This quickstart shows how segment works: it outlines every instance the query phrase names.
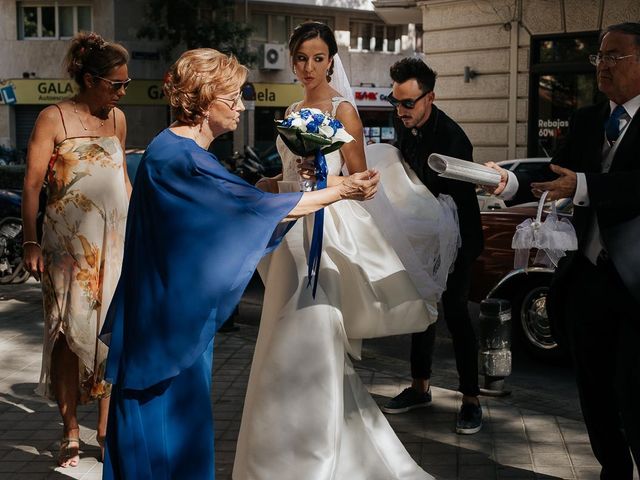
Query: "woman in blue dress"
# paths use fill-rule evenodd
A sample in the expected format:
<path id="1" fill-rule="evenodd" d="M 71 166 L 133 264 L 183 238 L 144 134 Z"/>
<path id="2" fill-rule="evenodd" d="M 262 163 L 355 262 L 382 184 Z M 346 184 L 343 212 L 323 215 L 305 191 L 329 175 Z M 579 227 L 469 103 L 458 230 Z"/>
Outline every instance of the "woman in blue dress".
<path id="1" fill-rule="evenodd" d="M 209 48 L 186 51 L 170 70 L 164 87 L 176 122 L 159 134 L 148 146 L 137 173 L 129 209 L 122 274 L 101 335 L 110 348 L 105 377 L 113 383 L 103 479 L 214 479 L 213 421 L 210 404 L 210 391 L 213 336 L 236 306 L 261 257 L 275 247 L 288 228 L 286 223 L 343 199 L 369 199 L 376 191 L 379 174 L 372 170 L 353 175 L 337 186 L 314 192 L 278 194 L 265 193 L 228 172 L 207 149 L 216 136 L 236 129 L 243 106 L 239 92 L 248 72 L 236 59 Z"/>

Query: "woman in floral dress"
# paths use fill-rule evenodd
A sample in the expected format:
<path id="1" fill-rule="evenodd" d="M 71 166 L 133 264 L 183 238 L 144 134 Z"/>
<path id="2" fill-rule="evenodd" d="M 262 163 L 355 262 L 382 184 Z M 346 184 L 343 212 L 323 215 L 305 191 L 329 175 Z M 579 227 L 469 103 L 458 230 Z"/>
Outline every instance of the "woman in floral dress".
<path id="1" fill-rule="evenodd" d="M 57 402 L 63 421 L 63 434 L 58 462 L 63 467 L 78 465 L 80 444 L 77 405 L 99 400 L 97 440 L 102 448 L 106 428 L 110 388 L 103 378 L 107 349 L 97 338 L 120 274 L 128 201 L 131 188 L 124 162 L 126 127 L 124 115 L 116 106 L 128 86 L 127 51 L 120 45 L 106 42 L 96 33 L 80 33 L 72 40 L 66 59 L 67 70 L 79 87 L 79 93 L 70 99 L 44 109 L 36 121 L 29 144 L 23 196 L 24 256 L 27 269 L 42 282 L 45 326 L 42 371 L 37 392 Z M 36 229 L 39 192 L 46 180 L 47 197 L 42 244 L 38 243 Z"/>

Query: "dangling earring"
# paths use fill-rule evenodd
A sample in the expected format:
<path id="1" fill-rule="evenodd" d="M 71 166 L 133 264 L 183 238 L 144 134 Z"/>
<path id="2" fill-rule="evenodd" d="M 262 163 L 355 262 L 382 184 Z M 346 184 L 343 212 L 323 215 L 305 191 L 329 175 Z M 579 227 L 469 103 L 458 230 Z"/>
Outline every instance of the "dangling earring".
<path id="1" fill-rule="evenodd" d="M 331 74 L 329 68 L 326 73 L 326 78 L 327 82 L 330 82 L 331 80 Z"/>
<path id="2" fill-rule="evenodd" d="M 294 65 L 292 70 L 294 75 L 295 75 L 297 74 L 295 66 Z"/>
<path id="3" fill-rule="evenodd" d="M 203 127 L 204 123 L 209 121 L 209 114 L 207 111 L 204 116 L 204 120 L 200 123 L 199 127 L 199 131 L 201 134 Z"/>

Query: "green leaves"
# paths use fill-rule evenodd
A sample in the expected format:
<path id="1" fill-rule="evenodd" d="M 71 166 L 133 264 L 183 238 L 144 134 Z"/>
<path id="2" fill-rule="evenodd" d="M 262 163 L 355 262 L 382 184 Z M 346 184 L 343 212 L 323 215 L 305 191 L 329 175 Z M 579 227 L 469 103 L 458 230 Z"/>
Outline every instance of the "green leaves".
<path id="1" fill-rule="evenodd" d="M 284 127 L 276 124 L 276 128 L 285 145 L 295 154 L 301 156 L 307 156 L 314 155 L 319 148 L 326 154 L 330 153 L 339 149 L 345 142 L 333 142 L 329 139 L 320 135 L 314 133 L 304 132 L 295 127 Z"/>
<path id="2" fill-rule="evenodd" d="M 252 64 L 255 60 L 255 55 L 248 51 L 246 42 L 251 33 L 251 29 L 248 25 L 234 20 L 234 3 L 226 0 L 146 0 L 146 6 L 142 26 L 137 33 L 138 38 L 145 38 L 162 41 L 161 53 L 166 60 L 175 59 L 174 48 L 181 48 L 191 49 L 198 48 L 214 48 L 222 52 L 234 54 L 242 64 Z"/>

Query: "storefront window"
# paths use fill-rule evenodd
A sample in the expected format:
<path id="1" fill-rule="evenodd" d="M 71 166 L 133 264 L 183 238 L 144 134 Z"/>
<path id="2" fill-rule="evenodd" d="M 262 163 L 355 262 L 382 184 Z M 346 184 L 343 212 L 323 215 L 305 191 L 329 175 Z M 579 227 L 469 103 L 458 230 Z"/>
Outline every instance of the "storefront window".
<path id="1" fill-rule="evenodd" d="M 394 112 L 388 108 L 376 110 L 365 110 L 359 109 L 359 114 L 363 124 L 363 133 L 367 144 L 374 143 L 394 143 L 396 139 L 396 134 L 393 123 Z"/>
<path id="2" fill-rule="evenodd" d="M 535 156 L 552 156 L 557 149 L 561 140 L 565 137 L 569 127 L 569 120 L 573 112 L 577 109 L 594 103 L 597 86 L 595 75 L 589 73 L 585 74 L 567 73 L 565 74 L 552 74 L 540 76 L 538 82 L 538 110 L 536 130 L 537 146 Z"/>
<path id="3" fill-rule="evenodd" d="M 279 120 L 284 119 L 285 107 L 258 107 L 255 111 L 255 131 L 254 144 L 258 152 L 262 152 L 268 150 L 275 142 L 277 134 L 275 127 L 275 120 Z"/>
<path id="4" fill-rule="evenodd" d="M 253 40 L 262 42 L 266 42 L 268 38 L 268 16 L 263 14 L 251 14 L 251 25 L 252 29 L 251 38 Z"/>
<path id="5" fill-rule="evenodd" d="M 252 29 L 250 40 L 255 47 L 261 43 L 267 42 L 283 44 L 288 44 L 289 36 L 292 29 L 299 24 L 310 20 L 322 22 L 332 27 L 334 21 L 330 18 L 322 17 L 303 17 L 271 14 L 264 12 L 255 12 L 251 14 L 250 24 Z"/>
<path id="6" fill-rule="evenodd" d="M 88 31 L 92 30 L 91 14 L 91 6 L 61 6 L 18 6 L 18 39 L 49 39 L 70 38 L 76 33 L 80 31 Z"/>
<path id="7" fill-rule="evenodd" d="M 603 98 L 597 88 L 595 68 L 588 63 L 588 55 L 598 51 L 598 33 L 589 33 L 579 35 L 532 38 L 530 93 L 528 155 L 532 157 L 553 155 L 568 132 L 570 117 L 576 109 L 595 103 Z"/>
<path id="8" fill-rule="evenodd" d="M 382 25 L 376 25 L 375 28 L 375 36 L 376 40 L 374 48 L 375 51 L 383 51 L 385 40 L 384 42 L 385 36 L 385 27 Z M 377 40 L 379 39 L 380 41 Z"/>
<path id="9" fill-rule="evenodd" d="M 38 35 L 37 7 L 26 7 L 22 9 L 22 20 L 23 38 L 30 38 L 37 37 Z"/>
<path id="10" fill-rule="evenodd" d="M 392 27 L 388 26 L 384 28 L 386 29 L 385 36 L 386 44 L 385 51 L 393 53 L 396 53 L 400 51 L 400 37 L 401 39 L 400 27 Z"/>
<path id="11" fill-rule="evenodd" d="M 543 40 L 539 44 L 539 63 L 582 62 L 591 53 L 597 52 L 598 48 L 598 37 L 595 36 L 574 38 L 570 37 Z"/>
<path id="12" fill-rule="evenodd" d="M 77 25 L 78 31 L 88 31 L 92 30 L 91 17 L 91 7 L 85 6 L 76 7 L 77 15 Z"/>
<path id="13" fill-rule="evenodd" d="M 359 21 L 350 21 L 350 50 L 355 51 L 372 51 L 396 53 L 400 51 L 400 39 L 401 31 L 399 27 L 396 27 Z"/>
<path id="14" fill-rule="evenodd" d="M 72 37 L 74 33 L 74 28 L 73 21 L 74 23 L 73 14 L 73 7 L 60 7 L 59 12 L 60 34 L 61 37 Z"/>
<path id="15" fill-rule="evenodd" d="M 55 7 L 41 7 L 42 23 L 42 37 L 54 37 L 56 28 L 55 21 Z"/>
<path id="16" fill-rule="evenodd" d="M 272 32 L 270 40 L 274 42 L 284 44 L 288 43 L 288 37 L 289 29 L 287 23 L 287 17 L 283 15 L 274 15 L 270 17 L 271 23 L 271 32 Z"/>

